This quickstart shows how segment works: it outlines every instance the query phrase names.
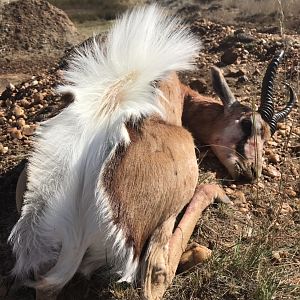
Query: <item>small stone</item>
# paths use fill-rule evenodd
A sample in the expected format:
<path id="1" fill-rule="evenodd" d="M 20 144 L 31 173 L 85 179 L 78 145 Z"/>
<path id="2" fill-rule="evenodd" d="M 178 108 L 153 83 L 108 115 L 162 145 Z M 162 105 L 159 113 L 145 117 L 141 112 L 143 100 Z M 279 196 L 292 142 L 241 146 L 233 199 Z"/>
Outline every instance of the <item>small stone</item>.
<path id="1" fill-rule="evenodd" d="M 36 80 L 35 79 L 32 83 L 33 86 L 38 85 L 38 81 Z"/>
<path id="2" fill-rule="evenodd" d="M 29 108 L 29 107 L 31 104 L 28 100 L 24 99 L 23 98 L 20 102 L 20 105 L 25 108 Z"/>
<path id="3" fill-rule="evenodd" d="M 280 213 L 283 215 L 285 215 L 289 213 L 293 212 L 293 210 L 291 206 L 287 203 L 283 202 L 285 203 L 282 203 L 282 205 Z"/>
<path id="4" fill-rule="evenodd" d="M 236 198 L 236 202 L 241 203 L 247 203 L 245 195 L 242 191 L 236 191 L 235 194 Z"/>
<path id="5" fill-rule="evenodd" d="M 240 212 L 245 213 L 249 212 L 249 209 L 246 207 L 240 207 L 239 210 Z"/>
<path id="6" fill-rule="evenodd" d="M 8 108 L 9 107 L 12 105 L 12 101 L 9 99 L 8 98 L 5 102 L 5 104 Z"/>
<path id="7" fill-rule="evenodd" d="M 232 195 L 234 192 L 232 189 L 227 187 L 228 188 L 224 188 L 226 194 L 228 195 Z"/>
<path id="8" fill-rule="evenodd" d="M 242 75 L 244 76 L 240 76 L 237 81 L 239 83 L 244 83 L 250 80 L 248 78 L 246 75 Z"/>
<path id="9" fill-rule="evenodd" d="M 292 174 L 296 177 L 300 176 L 299 175 L 299 173 L 296 167 L 292 166 L 291 169 Z"/>
<path id="10" fill-rule="evenodd" d="M 277 262 L 281 262 L 282 258 L 281 259 L 280 252 L 278 251 L 272 251 L 272 256 Z"/>
<path id="11" fill-rule="evenodd" d="M 19 118 L 16 123 L 18 124 L 16 125 L 20 128 L 23 127 L 26 123 L 24 118 Z"/>
<path id="12" fill-rule="evenodd" d="M 272 146 L 276 146 L 279 144 L 276 142 L 271 140 L 267 142 L 268 145 Z"/>
<path id="13" fill-rule="evenodd" d="M 7 121 L 8 120 L 4 117 L 0 117 L 0 125 L 4 125 Z"/>
<path id="14" fill-rule="evenodd" d="M 272 155 L 271 153 L 268 157 L 268 160 L 272 163 L 276 163 L 280 162 L 280 156 L 277 154 L 272 153 Z"/>
<path id="15" fill-rule="evenodd" d="M 10 131 L 10 134 L 12 138 L 21 139 L 22 139 L 22 135 L 21 131 L 14 127 L 14 129 L 13 127 Z"/>
<path id="16" fill-rule="evenodd" d="M 35 131 L 37 126 L 35 125 L 24 125 L 22 128 L 22 133 L 27 136 L 29 136 L 33 135 Z"/>
<path id="17" fill-rule="evenodd" d="M 24 116 L 24 110 L 19 106 L 15 106 L 15 108 L 13 110 L 13 114 L 18 118 Z"/>
<path id="18" fill-rule="evenodd" d="M 227 65 L 228 65 L 232 64 L 236 62 L 238 57 L 238 53 L 233 49 L 227 49 L 223 54 L 221 57 L 221 62 L 222 62 Z"/>
<path id="19" fill-rule="evenodd" d="M 42 103 L 43 99 L 44 99 L 44 95 L 41 93 L 38 93 L 34 94 L 33 98 L 36 104 L 37 103 L 38 105 L 38 103 Z"/>
<path id="20" fill-rule="evenodd" d="M 194 90 L 198 91 L 200 93 L 205 93 L 207 91 L 208 87 L 206 81 L 204 79 L 200 78 L 201 79 L 195 79 L 190 82 L 189 86 Z"/>
<path id="21" fill-rule="evenodd" d="M 11 83 L 10 82 L 7 86 L 7 87 L 9 90 L 14 91 L 15 90 L 15 86 Z"/>
<path id="22" fill-rule="evenodd" d="M 281 173 L 273 166 L 271 165 L 269 165 L 264 168 L 263 169 L 263 174 L 272 178 L 279 177 L 280 177 Z"/>
<path id="23" fill-rule="evenodd" d="M 265 188 L 265 185 L 261 182 L 259 182 L 258 185 L 258 187 L 263 188 L 261 189 Z"/>
<path id="24" fill-rule="evenodd" d="M 2 150 L 2 154 L 6 154 L 8 151 L 8 147 L 6 146 L 4 146 Z"/>
<path id="25" fill-rule="evenodd" d="M 285 193 L 289 196 L 293 198 L 297 196 L 297 194 L 293 189 L 289 188 L 285 190 Z"/>
<path id="26" fill-rule="evenodd" d="M 278 129 L 284 130 L 288 127 L 285 126 L 288 126 L 284 123 L 278 123 L 277 126 Z"/>

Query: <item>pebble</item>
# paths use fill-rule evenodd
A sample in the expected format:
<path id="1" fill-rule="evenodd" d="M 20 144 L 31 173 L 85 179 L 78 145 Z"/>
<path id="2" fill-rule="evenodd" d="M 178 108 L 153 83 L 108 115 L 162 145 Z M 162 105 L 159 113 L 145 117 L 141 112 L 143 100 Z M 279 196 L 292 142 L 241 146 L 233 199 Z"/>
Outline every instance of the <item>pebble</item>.
<path id="1" fill-rule="evenodd" d="M 207 92 L 208 88 L 206 81 L 202 78 L 198 79 L 194 79 L 190 82 L 189 86 L 194 90 L 198 91 L 199 93 L 203 93 Z"/>
<path id="2" fill-rule="evenodd" d="M 16 125 L 20 128 L 23 127 L 26 123 L 24 118 L 19 118 L 16 123 L 18 124 Z"/>
<path id="3" fill-rule="evenodd" d="M 280 215 L 285 215 L 294 211 L 293 210 L 292 208 L 288 203 L 284 202 L 283 204 L 282 202 L 282 207 L 280 213 L 282 214 Z"/>
<path id="4" fill-rule="evenodd" d="M 237 199 L 235 202 L 240 203 L 247 203 L 245 195 L 242 191 L 237 191 L 236 190 L 235 195 Z"/>
<path id="5" fill-rule="evenodd" d="M 7 86 L 7 88 L 11 90 L 12 91 L 16 90 L 15 89 L 15 86 L 11 83 L 10 82 Z"/>
<path id="6" fill-rule="evenodd" d="M 13 110 L 13 114 L 18 118 L 24 116 L 24 109 L 19 106 L 15 106 L 15 108 Z"/>
<path id="7" fill-rule="evenodd" d="M 297 177 L 299 176 L 299 173 L 297 168 L 293 166 L 290 168 L 293 175 Z"/>
<path id="8" fill-rule="evenodd" d="M 226 194 L 229 195 L 233 194 L 234 192 L 231 188 L 225 187 L 227 188 L 224 188 Z"/>
<path id="9" fill-rule="evenodd" d="M 34 94 L 33 98 L 35 103 L 39 104 L 42 103 L 43 99 L 44 99 L 44 95 L 41 93 L 38 93 Z"/>
<path id="10" fill-rule="evenodd" d="M 280 252 L 278 251 L 272 251 L 272 256 L 277 262 L 281 262 L 282 258 L 281 259 Z"/>
<path id="11" fill-rule="evenodd" d="M 262 173 L 263 171 L 263 174 L 272 178 L 280 177 L 281 175 L 280 171 L 277 170 L 276 167 L 275 167 L 271 165 L 267 165 L 269 166 L 264 167 Z"/>
<path id="12" fill-rule="evenodd" d="M 238 53 L 233 49 L 227 49 L 223 54 L 221 57 L 221 62 L 222 62 L 227 65 L 233 64 L 237 61 L 238 55 Z"/>
<path id="13" fill-rule="evenodd" d="M 10 134 L 12 138 L 22 139 L 23 136 L 22 135 L 21 131 L 14 127 L 14 128 L 11 129 Z"/>
<path id="14" fill-rule="evenodd" d="M 289 196 L 293 198 L 297 196 L 297 193 L 291 188 L 287 188 L 286 190 L 285 188 L 285 193 Z"/>
<path id="15" fill-rule="evenodd" d="M 272 163 L 276 163 L 280 162 L 280 158 L 279 154 L 272 153 L 268 156 L 268 160 Z"/>
<path id="16" fill-rule="evenodd" d="M 271 140 L 267 142 L 268 145 L 272 146 L 276 146 L 279 144 L 276 142 Z"/>
<path id="17" fill-rule="evenodd" d="M 23 98 L 20 102 L 20 105 L 25 108 L 29 108 L 29 107 L 31 104 L 28 100 L 24 99 Z"/>
<path id="18" fill-rule="evenodd" d="M 37 126 L 35 125 L 24 125 L 22 128 L 22 134 L 28 136 L 29 136 L 33 135 L 35 131 Z"/>

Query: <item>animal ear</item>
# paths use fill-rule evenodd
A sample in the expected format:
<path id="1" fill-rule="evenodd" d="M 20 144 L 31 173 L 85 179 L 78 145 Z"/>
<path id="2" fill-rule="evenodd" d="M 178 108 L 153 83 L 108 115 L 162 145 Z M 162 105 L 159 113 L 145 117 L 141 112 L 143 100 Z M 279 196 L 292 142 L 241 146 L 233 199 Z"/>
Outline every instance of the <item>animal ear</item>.
<path id="1" fill-rule="evenodd" d="M 225 110 L 230 107 L 233 103 L 237 101 L 234 96 L 229 87 L 220 69 L 214 66 L 211 68 L 212 84 L 213 88 L 216 93 L 219 97 L 223 103 Z"/>

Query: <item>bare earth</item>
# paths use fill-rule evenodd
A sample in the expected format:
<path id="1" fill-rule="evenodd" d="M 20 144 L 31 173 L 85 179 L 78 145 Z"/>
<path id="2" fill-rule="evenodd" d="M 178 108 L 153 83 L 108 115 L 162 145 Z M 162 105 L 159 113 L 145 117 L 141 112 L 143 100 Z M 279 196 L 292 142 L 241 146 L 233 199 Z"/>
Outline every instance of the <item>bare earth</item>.
<path id="1" fill-rule="evenodd" d="M 198 145 L 200 173 L 200 180 L 206 182 L 218 182 L 223 186 L 235 206 L 214 205 L 207 209 L 195 230 L 192 240 L 204 245 L 213 250 L 213 256 L 208 262 L 176 277 L 171 288 L 166 292 L 165 299 L 264 299 L 300 299 L 300 163 L 300 117 L 299 101 L 293 111 L 265 147 L 265 163 L 262 176 L 254 185 L 232 182 L 224 169 L 206 146 Z M 62 100 L 55 92 L 55 86 L 61 82 L 61 69 L 64 65 L 64 50 L 84 38 L 64 14 L 58 13 L 61 30 L 41 13 L 51 16 L 57 14 L 56 9 L 40 0 L 26 0 L 34 9 L 30 13 L 36 27 L 24 31 L 18 42 L 11 43 L 20 23 L 31 24 L 22 14 L 22 5 L 17 9 L 21 18 L 15 19 L 17 8 L 5 11 L 4 18 L 10 22 L 9 31 L 1 35 L 0 46 L 0 212 L 0 299 L 34 299 L 34 290 L 27 288 L 15 290 L 11 288 L 12 281 L 8 276 L 14 261 L 6 241 L 11 230 L 18 218 L 15 205 L 15 184 L 32 146 L 32 136 L 38 123 L 55 115 L 68 104 L 66 99 Z M 216 65 L 222 68 L 230 86 L 239 100 L 254 107 L 259 105 L 260 87 L 267 63 L 278 49 L 286 49 L 285 60 L 279 71 L 276 83 L 276 109 L 282 108 L 288 95 L 281 82 L 287 81 L 299 92 L 300 35 L 296 30 L 300 20 L 295 17 L 282 36 L 277 16 L 256 17 L 238 18 L 241 14 L 235 9 L 228 9 L 222 5 L 223 1 L 200 1 L 203 6 L 186 5 L 182 7 L 174 6 L 188 20 L 193 32 L 203 41 L 203 50 L 198 57 L 196 71 L 182 75 L 182 80 L 204 94 L 213 94 L 210 82 L 210 66 Z M 138 290 L 124 284 L 116 284 L 109 276 L 105 276 L 99 271 L 89 280 L 76 276 L 63 291 L 59 299 L 139 299 Z M 79 26 L 84 34 L 91 31 L 91 21 L 84 28 L 84 23 Z M 45 43 L 39 48 L 40 34 L 44 34 Z M 41 26 L 48 19 L 47 31 Z M 35 29 L 40 30 L 36 35 L 31 33 Z"/>

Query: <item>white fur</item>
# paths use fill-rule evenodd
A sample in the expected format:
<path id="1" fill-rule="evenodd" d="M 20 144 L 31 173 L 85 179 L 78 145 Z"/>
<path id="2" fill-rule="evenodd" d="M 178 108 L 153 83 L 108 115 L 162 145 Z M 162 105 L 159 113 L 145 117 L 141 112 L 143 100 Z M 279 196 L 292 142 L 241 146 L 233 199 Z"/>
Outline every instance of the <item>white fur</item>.
<path id="1" fill-rule="evenodd" d="M 176 18 L 168 17 L 164 11 L 154 5 L 135 9 L 118 20 L 110 32 L 105 45 L 99 45 L 95 40 L 76 53 L 70 62 L 70 68 L 65 73 L 65 79 L 69 84 L 59 87 L 59 92 L 71 92 L 74 96 L 75 101 L 54 118 L 43 123 L 39 129 L 35 144 L 35 149 L 29 161 L 28 172 L 28 185 L 21 217 L 13 229 L 9 239 L 16 257 L 16 263 L 13 273 L 26 279 L 31 271 L 45 275 L 34 285 L 41 288 L 62 287 L 78 269 L 87 274 L 108 261 L 118 267 L 123 280 L 132 280 L 138 267 L 138 261 L 133 261 L 134 248 L 127 246 L 123 230 L 112 223 L 112 214 L 108 199 L 103 188 L 102 171 L 107 162 L 112 158 L 119 143 L 130 144 L 130 139 L 124 123 L 130 118 L 134 120 L 157 113 L 163 115 L 157 96 L 160 92 L 150 83 L 164 78 L 172 71 L 190 69 L 192 60 L 201 46 L 180 23 Z"/>

